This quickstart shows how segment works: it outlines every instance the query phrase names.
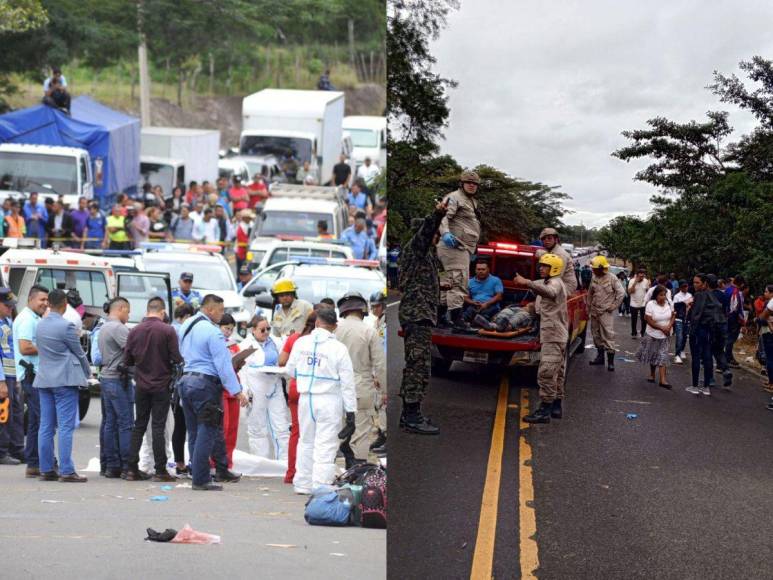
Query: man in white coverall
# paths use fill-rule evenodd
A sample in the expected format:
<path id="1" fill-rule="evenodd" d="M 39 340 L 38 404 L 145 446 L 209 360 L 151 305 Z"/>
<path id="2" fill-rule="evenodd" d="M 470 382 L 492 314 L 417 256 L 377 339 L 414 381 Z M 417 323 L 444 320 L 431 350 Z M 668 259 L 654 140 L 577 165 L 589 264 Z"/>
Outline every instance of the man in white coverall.
<path id="1" fill-rule="evenodd" d="M 335 476 L 335 460 L 340 440 L 350 437 L 355 432 L 355 415 L 357 400 L 352 362 L 346 347 L 334 337 L 337 320 L 335 310 L 328 308 L 318 310 L 315 331 L 297 340 L 285 368 L 288 375 L 296 378 L 299 401 L 300 438 L 297 457 L 296 472 L 293 482 L 296 493 L 307 494 L 320 485 L 331 484 Z M 341 428 L 345 412 L 345 427 Z"/>
<path id="2" fill-rule="evenodd" d="M 386 359 L 382 342 L 373 326 L 363 322 L 368 309 L 368 304 L 364 297 L 357 292 L 348 292 L 337 303 L 339 313 L 342 318 L 335 332 L 336 338 L 345 345 L 351 357 L 355 379 L 357 402 L 357 408 L 355 420 L 355 431 L 350 441 L 344 441 L 341 446 L 346 462 L 347 469 L 358 463 L 363 463 L 367 461 L 371 441 L 370 436 L 376 413 L 375 409 L 377 396 L 376 383 L 386 386 Z"/>

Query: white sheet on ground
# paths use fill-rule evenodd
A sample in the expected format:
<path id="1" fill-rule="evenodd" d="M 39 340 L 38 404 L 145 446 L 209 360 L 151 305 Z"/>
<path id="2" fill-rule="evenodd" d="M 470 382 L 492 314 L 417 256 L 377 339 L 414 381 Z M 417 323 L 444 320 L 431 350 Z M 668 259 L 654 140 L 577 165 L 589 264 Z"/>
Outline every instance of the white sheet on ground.
<path id="1" fill-rule="evenodd" d="M 246 476 L 271 477 L 284 477 L 287 470 L 287 460 L 273 460 L 260 457 L 235 449 L 233 455 L 233 467 L 232 471 L 239 472 Z"/>

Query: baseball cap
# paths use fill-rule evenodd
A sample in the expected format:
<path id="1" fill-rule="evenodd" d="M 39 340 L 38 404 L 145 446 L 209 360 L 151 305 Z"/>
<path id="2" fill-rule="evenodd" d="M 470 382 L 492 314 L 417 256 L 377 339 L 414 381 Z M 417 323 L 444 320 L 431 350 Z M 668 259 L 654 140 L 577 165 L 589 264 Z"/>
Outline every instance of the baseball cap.
<path id="1" fill-rule="evenodd" d="M 4 304 L 7 306 L 12 307 L 16 305 L 17 301 L 15 296 L 10 288 L 2 287 L 0 290 L 0 303 Z"/>
<path id="2" fill-rule="evenodd" d="M 186 281 L 193 281 L 193 274 L 189 272 L 184 272 L 182 273 L 181 274 L 180 279 Z"/>
<path id="3" fill-rule="evenodd" d="M 242 264 L 239 270 L 239 275 L 250 274 L 251 274 L 251 272 L 248 264 Z"/>

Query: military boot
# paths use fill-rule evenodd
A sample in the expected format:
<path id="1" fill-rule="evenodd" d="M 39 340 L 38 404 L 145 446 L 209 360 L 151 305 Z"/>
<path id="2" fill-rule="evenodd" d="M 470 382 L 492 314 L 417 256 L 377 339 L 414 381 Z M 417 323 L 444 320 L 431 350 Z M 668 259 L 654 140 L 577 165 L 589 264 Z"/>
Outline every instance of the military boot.
<path id="1" fill-rule="evenodd" d="M 562 399 L 555 399 L 552 404 L 550 416 L 555 419 L 562 419 Z"/>
<path id="2" fill-rule="evenodd" d="M 449 310 L 449 316 L 451 320 L 452 328 L 460 330 L 469 330 L 470 328 L 469 324 L 464 319 L 464 312 L 462 308 L 458 308 Z"/>
<path id="3" fill-rule="evenodd" d="M 535 411 L 523 418 L 523 421 L 527 423 L 549 423 L 551 417 L 552 403 L 541 402 L 540 406 Z"/>
<path id="4" fill-rule="evenodd" d="M 613 351 L 609 351 L 611 352 L 607 352 L 607 365 L 608 371 L 614 371 L 615 369 L 614 360 L 615 356 L 615 352 Z"/>
<path id="5" fill-rule="evenodd" d="M 590 361 L 589 364 L 592 365 L 603 365 L 604 363 L 604 350 L 599 348 L 597 352 L 596 358 Z"/>
<path id="6" fill-rule="evenodd" d="M 435 435 L 439 434 L 439 428 L 431 423 L 428 419 L 423 416 L 420 403 L 406 403 L 403 409 L 403 414 L 401 418 L 401 426 L 406 432 L 425 435 Z"/>
<path id="7" fill-rule="evenodd" d="M 449 328 L 451 325 L 448 320 L 447 315 L 448 310 L 446 305 L 439 305 L 437 308 L 437 326 L 440 328 Z"/>

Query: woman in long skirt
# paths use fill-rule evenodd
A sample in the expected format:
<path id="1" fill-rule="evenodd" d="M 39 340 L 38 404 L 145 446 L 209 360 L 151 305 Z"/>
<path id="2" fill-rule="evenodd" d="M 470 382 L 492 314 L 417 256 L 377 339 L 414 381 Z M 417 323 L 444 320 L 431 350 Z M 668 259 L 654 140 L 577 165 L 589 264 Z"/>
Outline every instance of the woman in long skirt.
<path id="1" fill-rule="evenodd" d="M 646 328 L 644 337 L 639 347 L 636 357 L 639 362 L 650 365 L 650 373 L 648 382 L 655 382 L 656 368 L 659 372 L 659 386 L 668 389 L 672 388 L 666 378 L 666 368 L 670 361 L 669 346 L 671 334 L 675 319 L 675 314 L 673 308 L 667 300 L 667 289 L 663 286 L 657 286 L 653 292 L 651 300 L 645 306 L 645 316 Z"/>

